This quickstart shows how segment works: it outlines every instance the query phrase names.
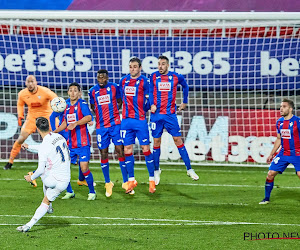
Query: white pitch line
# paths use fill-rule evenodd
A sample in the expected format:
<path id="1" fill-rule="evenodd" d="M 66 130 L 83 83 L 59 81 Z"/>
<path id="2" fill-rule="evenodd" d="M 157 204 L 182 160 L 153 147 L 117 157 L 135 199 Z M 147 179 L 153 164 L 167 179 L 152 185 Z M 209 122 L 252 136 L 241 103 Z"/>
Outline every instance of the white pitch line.
<path id="1" fill-rule="evenodd" d="M 70 219 L 82 219 L 105 220 L 109 220 L 142 221 L 159 222 L 163 223 L 132 223 L 128 224 L 126 223 L 105 223 L 99 224 L 95 223 L 91 224 L 90 223 L 78 224 L 64 224 L 67 225 L 138 225 L 147 225 L 145 226 L 152 225 L 258 225 L 281 226 L 300 226 L 300 224 L 275 223 L 271 223 L 249 222 L 240 222 L 218 221 L 213 221 L 191 220 L 183 220 L 165 219 L 161 219 L 139 218 L 120 218 L 102 217 L 98 217 L 64 216 L 56 216 L 50 215 L 46 217 L 51 219 L 51 217 L 55 218 Z M 33 215 L 0 215 L 0 217 L 24 217 L 29 218 Z M 64 225 L 62 224 L 42 224 L 45 225 Z M 173 223 L 165 223 L 167 222 L 175 222 Z M 20 224 L 13 224 L 18 226 Z M 12 224 L 5 224 L 8 225 L 12 225 Z"/>
<path id="2" fill-rule="evenodd" d="M 162 183 L 162 185 L 182 186 L 194 186 L 213 187 L 229 187 L 248 188 L 263 188 L 266 186 L 262 185 L 243 185 L 225 184 L 210 184 L 192 183 Z M 0 178 L 0 181 L 24 181 L 24 179 L 3 178 L 2 178 Z M 280 186 L 281 189 L 300 189 L 300 186 L 291 187 L 287 186 Z M 94 181 L 97 183 L 104 183 L 104 181 Z M 147 183 L 141 182 L 138 183 L 143 184 L 148 184 L 148 181 Z M 77 182 L 77 180 L 71 180 L 71 182 Z M 274 184 L 274 188 L 280 188 L 275 185 Z"/>

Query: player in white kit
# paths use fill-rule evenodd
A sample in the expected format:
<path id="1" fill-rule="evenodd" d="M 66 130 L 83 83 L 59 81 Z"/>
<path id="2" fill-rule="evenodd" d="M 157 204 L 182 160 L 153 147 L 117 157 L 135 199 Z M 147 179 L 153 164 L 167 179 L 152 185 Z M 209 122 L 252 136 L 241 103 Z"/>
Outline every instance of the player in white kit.
<path id="1" fill-rule="evenodd" d="M 36 121 L 37 130 L 43 139 L 38 151 L 39 160 L 37 169 L 33 175 L 29 175 L 23 176 L 28 183 L 40 176 L 43 182 L 44 196 L 41 205 L 37 209 L 34 215 L 30 221 L 24 225 L 17 227 L 17 230 L 21 232 L 26 232 L 30 230 L 33 225 L 47 213 L 52 213 L 53 211 L 51 203 L 66 189 L 70 181 L 70 155 L 66 140 L 59 134 L 50 132 L 49 127 L 49 123 L 47 119 L 43 117 L 38 117 Z"/>

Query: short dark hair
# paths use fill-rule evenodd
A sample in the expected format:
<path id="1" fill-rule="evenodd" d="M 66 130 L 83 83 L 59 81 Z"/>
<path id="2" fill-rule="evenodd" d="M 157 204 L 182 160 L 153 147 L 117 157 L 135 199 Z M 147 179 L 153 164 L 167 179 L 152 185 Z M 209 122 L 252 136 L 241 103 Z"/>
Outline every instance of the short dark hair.
<path id="1" fill-rule="evenodd" d="M 142 64 L 140 59 L 138 57 L 134 57 L 130 59 L 129 63 L 133 62 L 137 62 L 140 68 Z"/>
<path id="2" fill-rule="evenodd" d="M 44 117 L 38 117 L 36 120 L 36 126 L 40 131 L 45 132 L 49 131 L 49 124 L 48 120 Z"/>
<path id="3" fill-rule="evenodd" d="M 294 109 L 295 107 L 294 102 L 292 100 L 285 98 L 281 101 L 284 102 L 288 103 L 291 108 Z"/>
<path id="4" fill-rule="evenodd" d="M 159 56 L 158 60 L 162 59 L 166 60 L 169 65 L 169 61 L 168 57 L 167 57 L 163 55 L 162 55 L 160 56 Z"/>
<path id="5" fill-rule="evenodd" d="M 69 91 L 70 87 L 75 86 L 77 87 L 79 91 L 81 91 L 81 87 L 80 86 L 77 82 L 74 82 L 70 84 L 68 88 Z"/>
<path id="6" fill-rule="evenodd" d="M 101 69 L 99 70 L 98 70 L 97 74 L 106 74 L 108 77 L 108 71 L 105 69 Z"/>

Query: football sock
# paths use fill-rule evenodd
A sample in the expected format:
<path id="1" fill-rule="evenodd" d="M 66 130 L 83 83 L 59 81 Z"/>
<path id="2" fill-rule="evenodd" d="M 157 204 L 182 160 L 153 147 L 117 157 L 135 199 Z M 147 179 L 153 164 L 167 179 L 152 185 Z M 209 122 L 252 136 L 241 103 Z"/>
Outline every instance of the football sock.
<path id="1" fill-rule="evenodd" d="M 30 227 L 30 228 L 37 223 L 37 221 L 43 217 L 47 212 L 49 205 L 45 204 L 46 203 L 41 203 L 41 205 L 39 206 L 35 212 L 34 216 L 32 218 L 26 225 Z"/>
<path id="2" fill-rule="evenodd" d="M 72 186 L 71 188 L 71 183 L 69 182 L 67 189 L 66 189 L 68 193 L 73 193 Z"/>
<path id="3" fill-rule="evenodd" d="M 160 156 L 161 152 L 160 147 L 153 147 L 153 154 L 154 164 L 155 170 L 159 170 L 159 164 Z"/>
<path id="4" fill-rule="evenodd" d="M 269 199 L 268 200 L 270 199 L 270 195 L 274 185 L 274 178 L 273 180 L 269 180 L 267 177 L 265 185 L 265 199 Z"/>
<path id="5" fill-rule="evenodd" d="M 129 178 L 133 178 L 132 177 L 134 178 L 134 157 L 132 153 L 130 154 L 125 154 L 125 163 Z"/>
<path id="6" fill-rule="evenodd" d="M 108 159 L 101 159 L 101 168 L 104 176 L 105 182 L 105 183 L 109 183 L 110 182 L 109 167 L 109 163 Z"/>
<path id="7" fill-rule="evenodd" d="M 78 179 L 81 181 L 83 181 L 85 178 L 83 174 L 80 166 L 80 162 L 78 163 L 79 169 L 79 174 Z"/>
<path id="8" fill-rule="evenodd" d="M 9 163 L 13 164 L 14 160 L 19 153 L 21 149 L 21 144 L 20 144 L 16 141 L 14 144 L 10 154 L 9 161 Z"/>
<path id="9" fill-rule="evenodd" d="M 189 156 L 188 155 L 187 151 L 184 145 L 185 144 L 182 144 L 178 146 L 177 147 L 182 159 L 184 162 L 187 170 L 191 169 L 191 165 Z"/>
<path id="10" fill-rule="evenodd" d="M 89 191 L 89 193 L 95 193 L 94 187 L 93 183 L 94 184 L 93 176 L 90 170 L 87 171 L 82 174 L 84 175 L 88 185 Z"/>
<path id="11" fill-rule="evenodd" d="M 146 165 L 149 173 L 149 177 L 154 177 L 154 163 L 153 156 L 150 150 L 146 151 L 148 152 L 143 152 L 143 153 L 145 156 Z"/>
<path id="12" fill-rule="evenodd" d="M 121 171 L 123 180 L 123 184 L 124 183 L 128 181 L 128 174 L 125 163 L 125 157 L 120 157 L 119 160 L 119 164 Z"/>

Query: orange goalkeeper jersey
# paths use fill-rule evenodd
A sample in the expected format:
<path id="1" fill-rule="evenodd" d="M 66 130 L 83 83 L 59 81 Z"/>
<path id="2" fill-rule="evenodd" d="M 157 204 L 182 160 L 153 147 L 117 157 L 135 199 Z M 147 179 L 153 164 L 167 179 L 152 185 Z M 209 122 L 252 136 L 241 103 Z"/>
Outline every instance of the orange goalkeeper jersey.
<path id="1" fill-rule="evenodd" d="M 18 99 L 17 106 L 18 117 L 24 117 L 24 107 L 25 103 L 28 107 L 28 110 L 27 119 L 33 118 L 35 119 L 42 116 L 45 117 L 49 117 L 52 112 L 52 110 L 50 106 L 50 101 L 57 96 L 55 93 L 46 87 L 40 86 L 38 86 L 37 92 L 33 94 L 26 88 L 20 91 L 18 95 Z"/>

